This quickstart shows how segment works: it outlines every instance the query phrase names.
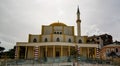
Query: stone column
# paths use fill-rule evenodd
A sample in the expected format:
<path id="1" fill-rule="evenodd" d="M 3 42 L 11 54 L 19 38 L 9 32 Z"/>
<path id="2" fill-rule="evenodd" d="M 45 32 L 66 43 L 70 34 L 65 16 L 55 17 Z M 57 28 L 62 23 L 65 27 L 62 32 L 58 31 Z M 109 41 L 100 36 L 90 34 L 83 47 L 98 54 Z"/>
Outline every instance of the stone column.
<path id="1" fill-rule="evenodd" d="M 34 48 L 34 59 L 37 60 L 38 60 L 38 54 L 39 53 L 38 49 L 39 51 L 38 46 L 37 46 L 35 47 Z"/>
<path id="2" fill-rule="evenodd" d="M 68 46 L 68 56 L 70 56 L 70 46 Z"/>
<path id="3" fill-rule="evenodd" d="M 39 48 L 38 47 L 39 51 L 38 55 L 39 53 L 38 58 L 42 57 L 41 56 L 41 52 L 40 54 L 41 50 L 40 52 L 40 47 Z"/>
<path id="4" fill-rule="evenodd" d="M 99 48 L 96 48 L 96 58 L 99 58 L 100 57 L 99 53 L 100 55 L 99 51 Z"/>
<path id="5" fill-rule="evenodd" d="M 89 57 L 89 47 L 87 48 L 88 54 L 88 59 Z"/>
<path id="6" fill-rule="evenodd" d="M 15 59 L 19 59 L 19 57 L 20 47 L 18 46 L 16 46 L 15 55 Z"/>
<path id="7" fill-rule="evenodd" d="M 55 46 L 53 46 L 53 58 L 55 58 Z"/>
<path id="8" fill-rule="evenodd" d="M 94 54 L 94 58 L 96 58 L 96 48 L 94 48 L 94 52 L 95 50 Z"/>
<path id="9" fill-rule="evenodd" d="M 63 55 L 63 46 L 61 46 L 61 58 Z"/>
<path id="10" fill-rule="evenodd" d="M 27 59 L 27 45 L 25 48 L 25 59 Z"/>
<path id="11" fill-rule="evenodd" d="M 46 58 L 48 56 L 47 49 L 47 45 L 45 48 Z"/>
<path id="12" fill-rule="evenodd" d="M 82 46 L 80 49 L 80 55 L 82 55 Z"/>
<path id="13" fill-rule="evenodd" d="M 78 51 L 79 56 L 80 54 L 80 47 L 78 47 L 77 49 Z"/>

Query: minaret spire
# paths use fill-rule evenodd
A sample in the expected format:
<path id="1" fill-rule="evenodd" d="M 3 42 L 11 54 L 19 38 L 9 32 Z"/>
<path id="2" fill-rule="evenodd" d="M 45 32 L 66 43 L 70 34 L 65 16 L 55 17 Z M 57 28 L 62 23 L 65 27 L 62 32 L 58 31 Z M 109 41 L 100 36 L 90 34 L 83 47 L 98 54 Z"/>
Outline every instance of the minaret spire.
<path id="1" fill-rule="evenodd" d="M 77 21 L 78 19 L 80 23 L 81 22 L 80 18 L 80 14 L 79 7 L 78 5 L 77 12 Z"/>
<path id="2" fill-rule="evenodd" d="M 79 5 L 77 9 L 77 14 L 80 14 L 79 7 Z"/>
<path id="3" fill-rule="evenodd" d="M 80 14 L 79 7 L 78 5 L 77 12 L 77 21 L 76 19 L 77 27 L 77 35 L 80 36 L 81 36 L 81 25 Z"/>

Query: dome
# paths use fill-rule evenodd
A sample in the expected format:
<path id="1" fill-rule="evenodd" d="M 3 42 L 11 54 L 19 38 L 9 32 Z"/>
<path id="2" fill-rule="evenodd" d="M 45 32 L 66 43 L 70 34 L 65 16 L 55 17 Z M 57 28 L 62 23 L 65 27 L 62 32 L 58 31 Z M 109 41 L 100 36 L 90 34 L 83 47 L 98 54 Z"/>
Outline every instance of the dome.
<path id="1" fill-rule="evenodd" d="M 50 26 L 68 26 L 66 24 L 58 22 L 57 22 L 50 24 Z"/>

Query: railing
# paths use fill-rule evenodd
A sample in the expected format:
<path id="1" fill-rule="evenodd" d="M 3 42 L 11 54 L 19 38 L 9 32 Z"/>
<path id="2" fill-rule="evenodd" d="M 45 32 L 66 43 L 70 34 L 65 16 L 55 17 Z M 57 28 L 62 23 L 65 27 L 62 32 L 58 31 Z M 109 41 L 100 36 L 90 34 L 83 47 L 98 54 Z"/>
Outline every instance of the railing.
<path id="1" fill-rule="evenodd" d="M 72 63 L 76 61 L 74 57 L 72 56 L 68 57 L 61 57 L 51 58 L 53 57 L 40 58 L 37 60 L 32 59 L 28 59 L 24 60 L 26 59 L 12 60 L 7 60 L 3 62 L 2 61 L 0 66 L 14 66 L 17 65 L 15 66 L 19 65 L 17 66 L 21 65 L 21 66 L 26 64 L 30 64 L 34 66 L 36 64 L 53 64 L 58 63 L 56 64 L 61 63 Z M 114 62 L 109 61 L 111 60 L 104 60 L 96 59 L 92 59 L 84 57 L 80 57 L 80 60 L 76 62 L 82 65 L 83 66 L 86 64 L 96 64 L 103 65 L 107 64 L 113 66 L 111 65 L 115 66 L 113 65 L 118 66 L 119 66 L 120 63 Z"/>

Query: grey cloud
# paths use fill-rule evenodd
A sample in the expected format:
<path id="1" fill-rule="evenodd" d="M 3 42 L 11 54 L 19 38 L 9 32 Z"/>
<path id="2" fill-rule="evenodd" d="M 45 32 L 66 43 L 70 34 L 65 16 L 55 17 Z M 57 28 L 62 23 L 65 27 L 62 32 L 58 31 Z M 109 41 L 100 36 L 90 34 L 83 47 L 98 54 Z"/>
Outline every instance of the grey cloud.
<path id="1" fill-rule="evenodd" d="M 46 0 L 0 0 L 0 36 L 1 42 L 3 42 L 8 44 L 11 46 L 15 45 L 15 42 L 22 41 L 27 41 L 28 35 L 30 33 L 36 34 L 40 34 L 41 30 L 41 25 L 47 25 L 52 24 L 50 23 L 60 20 L 58 21 L 63 22 L 68 25 L 72 25 L 75 26 L 75 34 L 76 32 L 76 13 L 77 5 L 79 5 L 81 14 L 82 26 L 82 35 L 90 35 L 97 34 L 108 33 L 112 35 L 115 40 L 120 40 L 120 32 L 119 28 L 120 20 L 120 7 L 119 9 L 120 3 L 119 5 L 120 1 L 118 0 L 51 0 L 53 1 Z M 8 49 L 12 47 L 6 47 Z M 49 3 L 47 2 L 49 1 Z"/>

